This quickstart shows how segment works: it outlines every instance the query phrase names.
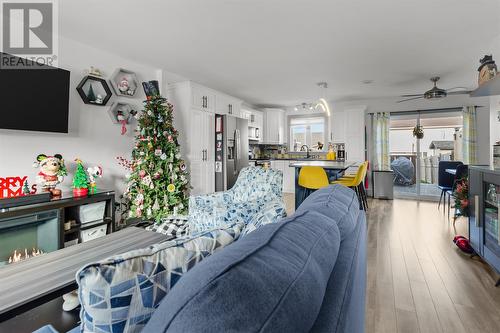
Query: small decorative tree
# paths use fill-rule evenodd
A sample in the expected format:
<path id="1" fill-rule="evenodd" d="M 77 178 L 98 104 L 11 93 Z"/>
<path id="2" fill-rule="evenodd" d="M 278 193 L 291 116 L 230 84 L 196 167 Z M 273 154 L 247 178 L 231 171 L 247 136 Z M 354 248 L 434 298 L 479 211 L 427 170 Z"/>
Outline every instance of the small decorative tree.
<path id="1" fill-rule="evenodd" d="M 96 98 L 93 88 L 92 84 L 90 83 L 89 91 L 88 92 L 87 96 L 88 100 L 93 102 L 97 99 Z"/>
<path id="2" fill-rule="evenodd" d="M 28 182 L 29 181 L 25 180 L 22 191 L 24 195 L 29 195 L 30 193 L 29 184 L 28 186 Z"/>
<path id="3" fill-rule="evenodd" d="M 180 148 L 177 138 L 179 133 L 173 126 L 173 106 L 154 89 L 154 93 L 145 89 L 147 97 L 143 111 L 138 119 L 137 133 L 135 137 L 136 143 L 132 153 L 132 161 L 128 161 L 118 156 L 119 163 L 129 169 L 127 189 L 125 195 L 130 201 L 129 217 L 144 217 L 158 221 L 163 217 L 177 213 L 182 214 L 186 212 L 188 204 L 189 181 L 185 162 L 181 159 Z M 155 86 L 158 82 L 150 81 L 146 86 Z"/>
<path id="4" fill-rule="evenodd" d="M 88 193 L 88 189 L 89 181 L 87 175 L 83 166 L 83 162 L 79 159 L 74 159 L 77 164 L 77 165 L 75 173 L 73 177 L 73 192 L 74 196 L 86 196 Z"/>

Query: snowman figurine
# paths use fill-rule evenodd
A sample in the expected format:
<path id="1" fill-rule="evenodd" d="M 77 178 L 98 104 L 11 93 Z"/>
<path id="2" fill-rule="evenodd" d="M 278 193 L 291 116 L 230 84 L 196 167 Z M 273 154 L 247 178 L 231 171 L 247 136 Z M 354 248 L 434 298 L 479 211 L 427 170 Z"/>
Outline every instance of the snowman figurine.
<path id="1" fill-rule="evenodd" d="M 102 95 L 99 94 L 96 96 L 95 103 L 99 104 L 103 104 L 103 99 Z"/>
<path id="2" fill-rule="evenodd" d="M 121 124 L 121 135 L 124 135 L 127 131 L 126 124 L 127 126 L 128 120 L 123 111 L 122 110 L 118 110 L 116 116 L 117 121 Z"/>

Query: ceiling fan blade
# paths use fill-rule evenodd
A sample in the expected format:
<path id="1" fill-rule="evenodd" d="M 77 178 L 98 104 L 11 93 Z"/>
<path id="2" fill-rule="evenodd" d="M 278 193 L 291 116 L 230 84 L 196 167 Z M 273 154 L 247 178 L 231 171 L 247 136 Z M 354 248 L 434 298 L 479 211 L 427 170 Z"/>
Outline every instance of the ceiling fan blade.
<path id="1" fill-rule="evenodd" d="M 469 94 L 472 92 L 468 90 L 464 91 L 460 91 L 452 92 L 447 92 L 447 95 L 454 95 Z"/>
<path id="2" fill-rule="evenodd" d="M 470 88 L 464 87 L 458 86 L 460 87 L 453 87 L 445 90 L 448 91 L 449 91 L 457 89 L 467 90 Z"/>
<path id="3" fill-rule="evenodd" d="M 404 102 L 412 100 L 421 99 L 419 98 L 424 98 L 424 96 L 422 95 L 418 96 L 420 97 L 415 97 L 402 100 L 396 102 L 399 103 Z"/>
<path id="4" fill-rule="evenodd" d="M 423 94 L 408 94 L 404 95 L 400 95 L 400 97 L 412 97 L 423 96 Z"/>

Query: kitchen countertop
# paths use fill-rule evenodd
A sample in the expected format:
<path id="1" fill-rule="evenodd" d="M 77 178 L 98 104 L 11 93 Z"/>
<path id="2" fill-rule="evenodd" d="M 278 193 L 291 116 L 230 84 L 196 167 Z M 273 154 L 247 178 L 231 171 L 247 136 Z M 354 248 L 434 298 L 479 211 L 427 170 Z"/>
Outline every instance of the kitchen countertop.
<path id="1" fill-rule="evenodd" d="M 343 161 L 335 161 L 319 160 L 315 161 L 308 160 L 304 161 L 300 161 L 293 163 L 290 164 L 290 167 L 300 168 L 306 166 L 317 166 L 321 167 L 325 169 L 331 169 L 344 170 L 352 166 L 354 166 L 358 164 L 357 162 Z"/>
<path id="2" fill-rule="evenodd" d="M 325 159 L 315 158 L 302 158 L 298 157 L 300 158 L 256 158 L 254 159 L 250 158 L 249 161 L 260 161 L 264 160 L 264 161 L 268 160 L 273 161 L 329 161 Z"/>

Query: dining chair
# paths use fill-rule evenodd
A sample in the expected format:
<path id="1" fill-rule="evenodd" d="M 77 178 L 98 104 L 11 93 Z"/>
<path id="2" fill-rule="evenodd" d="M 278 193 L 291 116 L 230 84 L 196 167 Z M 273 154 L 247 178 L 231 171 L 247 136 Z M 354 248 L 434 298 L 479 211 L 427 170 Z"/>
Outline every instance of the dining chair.
<path id="1" fill-rule="evenodd" d="M 441 193 L 438 205 L 438 210 L 440 207 L 442 199 L 443 201 L 443 205 L 446 206 L 446 192 L 452 190 L 454 180 L 455 176 L 447 172 L 446 173 L 446 169 L 456 169 L 458 166 L 464 164 L 459 161 L 439 161 L 438 168 L 438 187 L 441 191 Z"/>

